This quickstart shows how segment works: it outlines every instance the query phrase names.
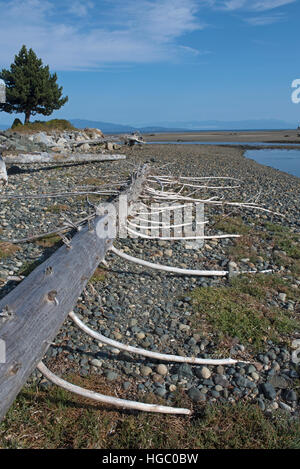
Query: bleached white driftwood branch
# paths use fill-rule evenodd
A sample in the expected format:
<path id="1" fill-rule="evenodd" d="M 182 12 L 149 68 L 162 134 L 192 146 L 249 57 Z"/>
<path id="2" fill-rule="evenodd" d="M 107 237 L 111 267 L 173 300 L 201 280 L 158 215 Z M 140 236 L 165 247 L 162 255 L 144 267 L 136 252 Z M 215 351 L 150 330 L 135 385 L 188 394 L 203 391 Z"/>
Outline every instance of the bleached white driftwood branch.
<path id="1" fill-rule="evenodd" d="M 238 362 L 237 360 L 231 359 L 205 359 L 194 357 L 186 357 L 167 354 L 157 353 L 159 352 L 153 352 L 143 349 L 123 344 L 117 341 L 110 339 L 95 331 L 90 328 L 84 323 L 80 319 L 74 312 L 70 312 L 69 316 L 73 321 L 80 329 L 91 337 L 95 339 L 100 342 L 115 348 L 129 352 L 135 354 L 163 361 L 183 363 L 188 363 L 198 365 L 232 365 Z"/>
<path id="2" fill-rule="evenodd" d="M 125 259 L 133 263 L 154 269 L 178 274 L 182 275 L 201 276 L 225 276 L 229 274 L 229 271 L 198 270 L 185 269 L 167 266 L 155 263 L 152 263 L 126 254 L 113 246 L 111 246 L 110 250 L 120 257 Z M 271 273 L 273 272 L 272 268 L 267 270 L 257 271 L 237 271 L 238 274 L 250 274 L 267 273 Z"/>
<path id="3" fill-rule="evenodd" d="M 56 193 L 29 194 L 20 194 L 6 193 L 2 196 L 0 196 L 0 200 L 9 199 L 33 199 L 54 198 L 58 198 L 62 197 L 64 198 L 71 197 L 75 197 L 85 195 L 115 195 L 119 192 L 115 190 L 100 190 L 98 191 L 75 191 Z"/>
<path id="4" fill-rule="evenodd" d="M 182 408 L 175 408 L 166 406 L 136 402 L 104 395 L 75 385 L 64 380 L 53 373 L 45 366 L 43 362 L 41 362 L 37 365 L 37 369 L 50 381 L 60 387 L 66 390 L 89 399 L 96 401 L 123 408 L 124 409 L 133 409 L 148 412 L 171 414 L 191 415 L 191 410 Z"/>
<path id="5" fill-rule="evenodd" d="M 109 249 L 115 254 L 124 259 L 137 264 L 154 269 L 178 274 L 182 275 L 199 276 L 226 276 L 228 273 L 228 271 L 217 271 L 197 270 L 185 269 L 167 266 L 146 261 L 137 258 L 126 254 L 113 246 Z"/>
<path id="6" fill-rule="evenodd" d="M 191 240 L 195 240 L 200 239 L 204 240 L 215 239 L 236 238 L 238 238 L 242 236 L 240 235 L 234 235 L 230 234 L 222 235 L 200 236 L 184 237 L 155 237 L 149 236 L 131 229 L 128 227 L 126 227 L 127 231 L 130 233 L 142 238 L 147 239 L 169 240 L 187 240 L 185 241 Z"/>

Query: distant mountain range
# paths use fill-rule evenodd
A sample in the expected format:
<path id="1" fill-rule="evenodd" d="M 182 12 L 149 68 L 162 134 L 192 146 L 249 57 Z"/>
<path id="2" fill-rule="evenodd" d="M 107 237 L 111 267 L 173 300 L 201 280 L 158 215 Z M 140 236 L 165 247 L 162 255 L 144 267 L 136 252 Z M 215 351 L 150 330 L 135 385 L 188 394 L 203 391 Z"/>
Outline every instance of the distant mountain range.
<path id="1" fill-rule="evenodd" d="M 69 119 L 72 124 L 77 128 L 82 129 L 87 127 L 92 128 L 99 128 L 105 133 L 109 134 L 126 133 L 133 132 L 138 130 L 142 133 L 186 131 L 219 131 L 246 130 L 274 130 L 295 129 L 297 128 L 297 124 L 279 120 L 273 119 L 247 120 L 239 121 L 220 121 L 216 120 L 198 121 L 179 121 L 171 122 L 167 121 L 155 123 L 149 123 L 133 125 L 128 124 L 128 125 L 98 121 L 79 119 Z M 0 130 L 4 130 L 10 127 L 10 125 L 4 125 L 0 125 Z"/>
<path id="2" fill-rule="evenodd" d="M 117 124 L 99 121 L 86 120 L 80 119 L 69 119 L 72 124 L 77 128 L 81 129 L 86 128 L 98 128 L 103 131 L 104 135 L 106 133 L 113 133 L 132 132 L 138 129 L 137 128 L 129 125 L 127 125 Z"/>
<path id="3" fill-rule="evenodd" d="M 201 130 L 205 131 L 232 130 L 275 130 L 292 129 L 297 127 L 296 123 L 291 123 L 284 121 L 273 119 L 252 120 L 236 121 L 221 121 L 213 120 L 201 121 L 165 122 L 130 125 L 117 124 L 98 121 L 93 121 L 77 119 L 71 119 L 72 124 L 77 128 L 92 127 L 100 128 L 105 133 L 111 133 L 132 132 L 137 130 L 143 133 L 156 132 L 181 131 L 186 131 Z"/>

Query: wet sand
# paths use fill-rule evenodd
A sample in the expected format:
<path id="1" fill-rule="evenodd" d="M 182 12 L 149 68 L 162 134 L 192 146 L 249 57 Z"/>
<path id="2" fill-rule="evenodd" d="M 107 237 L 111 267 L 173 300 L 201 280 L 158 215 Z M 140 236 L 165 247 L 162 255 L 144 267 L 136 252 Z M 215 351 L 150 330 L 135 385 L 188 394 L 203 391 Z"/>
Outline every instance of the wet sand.
<path id="1" fill-rule="evenodd" d="M 216 142 L 254 142 L 277 143 L 300 143 L 300 129 L 294 130 L 280 130 L 272 131 L 268 130 L 264 131 L 215 131 L 199 132 L 195 131 L 178 133 L 151 133 L 142 135 L 146 141 L 180 141 L 185 142 L 189 141 Z"/>

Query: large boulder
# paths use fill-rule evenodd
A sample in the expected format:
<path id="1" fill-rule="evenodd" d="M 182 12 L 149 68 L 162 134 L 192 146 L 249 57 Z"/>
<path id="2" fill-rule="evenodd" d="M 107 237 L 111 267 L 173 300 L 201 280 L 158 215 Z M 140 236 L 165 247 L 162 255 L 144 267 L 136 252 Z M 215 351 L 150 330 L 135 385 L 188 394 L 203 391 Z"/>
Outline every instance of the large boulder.
<path id="1" fill-rule="evenodd" d="M 104 136 L 104 135 L 100 129 L 94 128 L 85 128 L 84 131 L 85 134 L 91 139 L 103 138 Z"/>
<path id="2" fill-rule="evenodd" d="M 50 136 L 43 132 L 39 132 L 39 133 L 29 136 L 28 139 L 35 143 L 47 145 L 45 146 L 52 146 L 55 144 L 54 139 Z"/>

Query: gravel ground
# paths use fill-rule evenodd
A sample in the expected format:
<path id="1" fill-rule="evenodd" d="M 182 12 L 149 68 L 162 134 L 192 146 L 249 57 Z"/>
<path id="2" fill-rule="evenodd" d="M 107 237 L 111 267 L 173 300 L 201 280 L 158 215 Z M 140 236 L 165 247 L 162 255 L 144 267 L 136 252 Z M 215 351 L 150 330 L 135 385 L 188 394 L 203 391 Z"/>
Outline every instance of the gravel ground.
<path id="1" fill-rule="evenodd" d="M 193 402 L 213 402 L 225 400 L 249 399 L 267 411 L 274 411 L 279 407 L 299 417 L 298 393 L 299 377 L 297 368 L 291 359 L 290 341 L 278 345 L 267 340 L 264 348 L 254 355 L 245 343 L 235 343 L 230 350 L 232 357 L 242 360 L 251 358 L 251 364 L 240 363 L 229 367 L 207 367 L 162 363 L 128 354 L 97 343 L 79 331 L 67 320 L 47 353 L 45 361 L 60 373 L 75 371 L 86 377 L 91 371 L 103 376 L 110 381 L 121 382 L 124 389 L 156 394 L 171 404 L 177 389 L 184 389 Z M 194 288 L 228 284 L 228 278 L 183 277 L 149 270 L 107 254 L 108 267 L 103 279 L 92 283 L 80 297 L 74 311 L 92 327 L 106 336 L 128 344 L 166 353 L 215 359 L 215 338 L 193 331 L 190 320 L 193 313 L 190 293 Z M 228 176 L 243 179 L 242 188 L 224 191 L 224 197 L 233 200 L 246 200 L 260 193 L 259 202 L 266 208 L 284 214 L 284 218 L 258 212 L 233 212 L 253 221 L 283 224 L 296 233 L 300 233 L 299 207 L 300 179 L 244 158 L 242 149 L 210 146 L 151 145 L 143 147 L 126 148 L 127 160 L 115 162 L 62 167 L 44 166 L 9 168 L 9 184 L 4 193 L 22 194 L 74 190 L 81 186 L 124 180 L 136 165 L 146 161 L 158 169 L 167 164 L 166 170 L 175 175 L 195 176 Z M 90 210 L 84 197 L 56 199 L 42 199 L 0 200 L 1 239 L 23 238 L 37 233 L 50 231 L 63 223 L 62 213 L 75 221 L 88 215 Z M 233 240 L 207 241 L 202 249 L 189 249 L 184 242 L 127 239 L 117 241 L 116 246 L 138 257 L 163 264 L 189 268 L 226 269 L 230 260 L 226 252 L 233 244 Z M 34 262 L 39 262 L 51 254 L 55 248 L 36 243 L 27 243 L 11 256 L 0 261 L 0 299 L 16 286 L 16 282 L 6 280 L 8 276 L 19 274 Z M 265 250 L 266 255 L 257 260 L 255 265 L 246 258 L 238 267 L 243 270 L 271 268 L 278 271 L 297 289 L 300 284 L 300 276 L 275 264 L 266 244 L 256 248 Z M 282 298 L 272 300 L 278 305 L 293 310 L 297 305 Z M 210 221 L 216 216 L 216 210 L 210 209 L 206 214 Z M 35 371 L 29 381 L 41 378 Z M 209 228 L 206 233 L 219 233 Z M 300 338 L 296 332 L 290 339 Z M 41 379 L 41 385 L 48 386 L 45 380 Z"/>

